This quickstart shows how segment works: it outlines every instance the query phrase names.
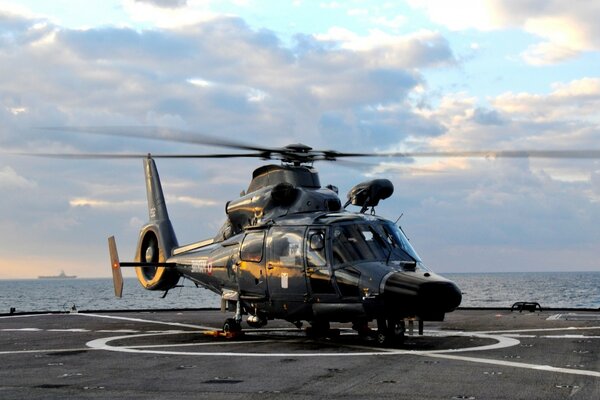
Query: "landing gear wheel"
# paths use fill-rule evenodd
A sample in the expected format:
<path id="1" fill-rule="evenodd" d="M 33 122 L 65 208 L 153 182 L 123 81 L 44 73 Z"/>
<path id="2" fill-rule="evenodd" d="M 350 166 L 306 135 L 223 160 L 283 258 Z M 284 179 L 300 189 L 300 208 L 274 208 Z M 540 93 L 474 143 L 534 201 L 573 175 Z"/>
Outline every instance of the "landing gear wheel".
<path id="1" fill-rule="evenodd" d="M 377 325 L 378 325 L 378 329 L 375 337 L 378 344 L 384 346 L 388 346 L 402 344 L 404 341 L 404 325 L 403 321 L 399 322 L 394 319 L 379 319 Z"/>
<path id="2" fill-rule="evenodd" d="M 387 330 L 378 330 L 376 334 L 376 343 L 382 346 L 389 345 L 391 341 L 390 335 L 391 336 Z"/>
<path id="3" fill-rule="evenodd" d="M 306 328 L 306 333 L 308 337 L 313 338 L 318 338 L 327 337 L 330 332 L 330 325 L 328 321 L 313 321 L 310 326 Z"/>
<path id="4" fill-rule="evenodd" d="M 227 336 L 234 337 L 239 335 L 243 332 L 242 331 L 240 323 L 233 318 L 229 318 L 225 320 L 223 327 L 223 333 Z"/>
<path id="5" fill-rule="evenodd" d="M 374 337 L 373 332 L 370 328 L 367 321 L 355 321 L 357 322 L 353 322 L 352 329 L 356 331 L 361 339 L 371 339 Z"/>

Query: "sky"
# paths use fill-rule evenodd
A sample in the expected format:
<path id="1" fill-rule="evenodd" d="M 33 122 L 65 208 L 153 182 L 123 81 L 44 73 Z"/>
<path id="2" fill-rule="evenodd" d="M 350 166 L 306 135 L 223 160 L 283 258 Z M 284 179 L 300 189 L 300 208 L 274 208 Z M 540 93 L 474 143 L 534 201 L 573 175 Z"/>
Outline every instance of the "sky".
<path id="1" fill-rule="evenodd" d="M 346 151 L 403 151 L 600 149 L 600 3 L 591 1 L 527 0 L 285 1 L 135 0 L 0 0 L 0 279 L 32 278 L 64 271 L 83 277 L 110 276 L 107 237 L 115 234 L 122 260 L 132 259 L 141 226 L 148 220 L 142 163 L 138 160 L 62 160 L 15 155 L 22 152 L 191 153 L 220 152 L 218 148 L 127 137 L 95 135 L 42 128 L 89 126 L 143 126 L 166 127 L 264 146 L 280 146 L 300 142 L 318 149 Z M 437 272 L 600 271 L 600 160 L 478 159 L 376 159 L 352 166 L 317 162 L 322 184 L 338 185 L 342 201 L 354 184 L 373 178 L 389 178 L 395 186 L 395 194 L 377 207 L 377 213 L 392 220 L 397 218 L 426 265 Z M 253 170 L 266 162 L 259 160 L 157 160 L 170 214 L 180 245 L 212 237 L 225 220 L 224 205 L 247 187 Z"/>

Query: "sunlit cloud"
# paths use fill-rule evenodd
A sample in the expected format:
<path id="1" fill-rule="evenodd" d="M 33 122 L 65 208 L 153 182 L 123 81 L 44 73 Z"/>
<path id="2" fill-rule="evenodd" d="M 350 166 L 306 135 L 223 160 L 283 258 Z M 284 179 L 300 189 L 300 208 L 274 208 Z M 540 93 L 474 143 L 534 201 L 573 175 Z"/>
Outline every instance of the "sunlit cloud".
<path id="1" fill-rule="evenodd" d="M 190 196 L 168 196 L 167 199 L 168 202 L 185 204 L 196 208 L 209 207 L 215 206 L 221 204 L 215 200 L 207 199 L 197 198 Z"/>
<path id="2" fill-rule="evenodd" d="M 199 78 L 191 78 L 186 81 L 195 86 L 202 87 L 204 87 L 203 88 L 212 86 L 215 83 Z"/>
<path id="3" fill-rule="evenodd" d="M 145 201 L 130 200 L 114 201 L 98 199 L 86 198 L 74 198 L 68 201 L 71 207 L 88 207 L 94 209 L 128 209 L 136 207 L 141 207 L 146 205 Z"/>
<path id="4" fill-rule="evenodd" d="M 406 35 L 399 35 L 391 34 L 379 29 L 371 29 L 367 35 L 360 35 L 348 29 L 341 27 L 331 27 L 327 32 L 314 35 L 315 39 L 321 42 L 334 44 L 342 49 L 351 51 L 364 58 L 365 64 L 371 68 L 406 68 L 432 66 L 451 65 L 457 62 L 445 38 L 438 32 L 427 30 L 422 30 Z"/>
<path id="5" fill-rule="evenodd" d="M 24 107 L 7 107 L 6 110 L 12 114 L 14 115 L 18 115 L 26 112 L 28 108 Z"/>
<path id="6" fill-rule="evenodd" d="M 268 94 L 261 90 L 252 88 L 248 90 L 247 95 L 247 101 L 250 102 L 254 102 L 256 103 L 264 101 L 268 96 Z"/>
<path id="7" fill-rule="evenodd" d="M 453 30 L 462 30 L 472 28 L 483 30 L 489 30 L 498 28 L 502 26 L 504 22 L 500 13 L 495 12 L 495 0 L 489 0 L 474 1 L 470 0 L 455 0 L 451 2 L 440 0 L 406 0 L 413 7 L 425 10 L 429 16 L 434 22 L 442 24 Z"/>
<path id="8" fill-rule="evenodd" d="M 600 10 L 600 4 L 593 2 L 580 2 L 570 3 L 559 0 L 540 2 L 512 2 L 497 0 L 484 0 L 478 1 L 462 0 L 450 2 L 439 0 L 408 0 L 409 4 L 416 8 L 424 10 L 432 20 L 454 30 L 476 29 L 482 31 L 501 29 L 519 28 L 543 40 L 528 47 L 521 55 L 524 61 L 536 66 L 553 64 L 574 58 L 585 51 L 600 51 L 600 31 L 595 16 Z"/>
<path id="9" fill-rule="evenodd" d="M 178 8 L 187 5 L 188 0 L 134 0 L 139 3 L 144 3 L 152 5 L 163 8 Z"/>
<path id="10" fill-rule="evenodd" d="M 22 5 L 16 4 L 15 2 L 2 0 L 0 3 L 0 12 L 8 14 L 12 14 L 14 16 L 19 16 L 29 18 L 35 18 L 39 16 L 37 15 L 28 8 Z"/>
<path id="11" fill-rule="evenodd" d="M 516 117 L 525 117 L 540 121 L 545 121 L 561 119 L 568 120 L 579 117 L 582 121 L 592 121 L 600 124 L 597 111 L 600 104 L 600 78 L 585 77 L 569 82 L 559 82 L 552 85 L 553 91 L 547 95 L 526 92 L 518 93 L 506 92 L 491 100 L 495 108 L 501 111 L 509 113 Z"/>
<path id="12" fill-rule="evenodd" d="M 376 25 L 391 29 L 397 29 L 405 25 L 407 21 L 407 17 L 403 15 L 397 15 L 392 17 L 387 16 L 383 16 L 377 17 L 372 18 L 372 22 Z"/>
<path id="13" fill-rule="evenodd" d="M 141 1 L 137 0 L 123 0 L 123 8 L 130 16 L 133 21 L 151 23 L 158 27 L 173 29 L 192 25 L 215 18 L 219 15 L 210 10 L 210 1 L 206 0 L 192 0 L 173 2 L 154 0 Z M 166 4 L 172 4 L 172 7 L 167 7 Z"/>

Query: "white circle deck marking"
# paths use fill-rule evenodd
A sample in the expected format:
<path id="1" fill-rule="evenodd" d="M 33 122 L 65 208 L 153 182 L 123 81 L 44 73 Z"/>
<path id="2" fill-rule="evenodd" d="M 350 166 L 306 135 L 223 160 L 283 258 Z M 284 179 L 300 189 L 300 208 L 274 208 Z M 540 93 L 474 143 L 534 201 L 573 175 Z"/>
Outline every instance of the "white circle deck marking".
<path id="1" fill-rule="evenodd" d="M 418 355 L 439 354 L 459 352 L 492 350 L 515 346 L 520 343 L 517 339 L 496 335 L 462 332 L 454 332 L 432 331 L 436 337 L 442 337 L 461 336 L 495 340 L 497 343 L 458 349 L 429 350 L 425 351 L 415 350 L 377 349 L 372 351 L 352 352 L 296 352 L 292 353 L 256 352 L 210 352 L 202 351 L 198 352 L 188 351 L 156 350 L 145 349 L 144 346 L 115 346 L 108 344 L 112 341 L 154 336 L 170 335 L 183 332 L 150 333 L 102 338 L 90 341 L 86 345 L 92 348 L 118 352 L 172 355 L 201 356 L 244 357 L 346 357 L 388 355 Z M 230 344 L 237 344 L 241 342 L 220 342 L 213 345 L 220 346 Z M 153 349 L 161 345 L 151 345 Z M 163 347 L 173 347 L 168 344 Z M 202 333 L 200 332 L 188 332 L 192 333 Z"/>
<path id="2" fill-rule="evenodd" d="M 494 350 L 511 347 L 520 344 L 519 340 L 504 335 L 476 332 L 459 332 L 429 331 L 432 337 L 442 337 L 461 336 L 497 340 L 494 344 L 456 349 L 434 350 L 425 351 L 411 350 L 378 349 L 372 351 L 350 352 L 328 352 L 259 353 L 241 352 L 221 352 L 156 350 L 161 345 L 135 346 L 115 346 L 108 344 L 116 340 L 165 335 L 170 335 L 183 332 L 162 332 L 120 336 L 97 339 L 89 342 L 85 345 L 97 350 L 104 350 L 117 352 L 166 355 L 234 357 L 273 357 L 277 358 L 296 357 L 346 357 L 369 356 L 390 356 L 411 355 L 477 363 L 506 367 L 527 369 L 573 375 L 580 375 L 600 378 L 600 372 L 596 371 L 555 367 L 551 366 L 484 358 L 457 355 L 456 353 L 463 352 Z M 213 344 L 217 346 L 245 343 L 243 342 L 221 342 Z M 178 347 L 178 344 L 161 346 L 164 347 Z M 185 344 L 180 347 L 190 347 L 191 344 Z M 206 346 L 206 343 L 197 345 Z M 357 346 L 347 346 L 351 348 Z"/>

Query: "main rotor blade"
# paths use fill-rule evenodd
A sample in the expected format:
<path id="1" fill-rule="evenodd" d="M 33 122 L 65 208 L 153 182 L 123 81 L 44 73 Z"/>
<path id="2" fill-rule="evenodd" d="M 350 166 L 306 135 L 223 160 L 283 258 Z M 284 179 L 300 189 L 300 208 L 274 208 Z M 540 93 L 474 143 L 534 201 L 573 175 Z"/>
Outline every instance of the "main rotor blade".
<path id="1" fill-rule="evenodd" d="M 370 153 L 356 153 L 328 152 L 333 158 L 344 157 L 379 157 L 402 158 L 536 158 L 559 159 L 600 159 L 600 150 L 516 150 L 514 151 L 461 151 L 417 152 L 392 152 Z"/>
<path id="2" fill-rule="evenodd" d="M 389 163 L 385 162 L 381 163 L 356 161 L 356 160 L 341 159 L 339 160 L 334 160 L 340 165 L 349 168 L 364 172 L 365 169 L 377 169 L 390 170 L 405 173 L 433 174 L 444 173 L 445 171 L 434 170 L 430 168 L 423 168 L 413 167 L 411 163 L 402 162 L 401 164 L 393 162 Z"/>
<path id="3" fill-rule="evenodd" d="M 252 153 L 213 154 L 139 154 L 112 154 L 90 153 L 11 153 L 13 154 L 38 157 L 65 159 L 139 159 L 148 158 L 177 159 L 194 158 L 211 159 L 234 158 L 261 158 L 262 154 Z"/>
<path id="4" fill-rule="evenodd" d="M 309 148 L 298 150 L 291 146 L 280 148 L 264 147 L 248 144 L 235 140 L 219 138 L 204 134 L 178 129 L 153 126 L 111 126 L 107 127 L 95 126 L 77 126 L 75 127 L 41 127 L 40 129 L 62 132 L 75 132 L 148 139 L 182 143 L 204 145 L 241 150 L 248 150 L 258 152 L 251 155 L 247 154 L 215 155 L 186 156 L 178 157 L 165 154 L 163 158 L 216 158 L 255 157 L 267 159 L 277 158 L 286 161 L 310 162 L 319 160 L 334 161 L 340 158 L 364 157 L 417 158 L 535 158 L 558 159 L 600 159 L 600 150 L 514 150 L 456 151 L 390 152 L 340 152 L 332 150 L 313 150 Z M 124 156 L 118 156 L 114 157 L 107 155 L 95 158 L 128 158 Z M 130 158 L 139 158 L 136 155 Z"/>
<path id="5" fill-rule="evenodd" d="M 113 136 L 138 138 L 173 142 L 204 145 L 241 150 L 249 150 L 266 153 L 276 152 L 280 149 L 255 146 L 234 140 L 219 138 L 204 134 L 178 129 L 155 126 L 73 126 L 71 127 L 40 127 L 40 129 L 61 132 L 67 132 L 86 133 Z"/>

